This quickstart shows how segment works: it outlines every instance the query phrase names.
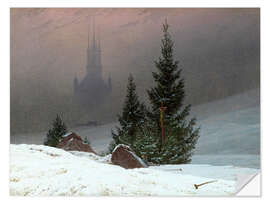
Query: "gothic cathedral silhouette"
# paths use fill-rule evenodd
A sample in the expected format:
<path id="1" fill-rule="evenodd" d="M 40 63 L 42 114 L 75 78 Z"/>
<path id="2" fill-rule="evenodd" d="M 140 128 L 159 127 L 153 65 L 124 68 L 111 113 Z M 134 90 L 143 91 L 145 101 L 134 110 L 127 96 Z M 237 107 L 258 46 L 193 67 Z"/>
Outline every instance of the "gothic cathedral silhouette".
<path id="1" fill-rule="evenodd" d="M 93 36 L 91 46 L 89 40 L 89 26 L 88 29 L 88 40 L 87 55 L 86 74 L 84 78 L 83 78 L 80 83 L 75 75 L 74 80 L 73 88 L 74 92 L 74 101 L 80 105 L 84 106 L 88 109 L 92 109 L 96 107 L 95 106 L 103 103 L 112 90 L 111 77 L 109 76 L 107 84 L 103 79 L 102 74 L 101 46 L 99 32 L 98 35 L 98 40 L 96 40 L 95 31 L 95 23 L 93 20 Z"/>

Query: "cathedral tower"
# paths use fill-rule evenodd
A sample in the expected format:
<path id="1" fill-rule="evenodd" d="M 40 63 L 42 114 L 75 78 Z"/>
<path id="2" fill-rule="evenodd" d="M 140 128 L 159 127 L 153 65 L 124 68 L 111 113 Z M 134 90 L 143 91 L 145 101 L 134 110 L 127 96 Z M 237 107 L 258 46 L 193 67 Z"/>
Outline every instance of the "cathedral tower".
<path id="1" fill-rule="evenodd" d="M 92 105 L 100 105 L 111 92 L 112 90 L 111 77 L 108 78 L 108 82 L 104 82 L 102 75 L 102 66 L 101 49 L 101 45 L 100 34 L 98 30 L 98 35 L 96 40 L 96 35 L 95 22 L 93 21 L 92 31 L 93 35 L 90 43 L 90 30 L 88 25 L 88 34 L 87 49 L 86 53 L 87 57 L 86 64 L 86 74 L 80 83 L 76 76 L 74 78 L 73 84 L 74 96 L 75 100 L 81 104 L 88 107 L 88 108 Z"/>
<path id="2" fill-rule="evenodd" d="M 91 46 L 90 47 L 89 32 L 89 26 L 88 29 L 88 38 L 87 57 L 87 66 L 86 64 L 87 73 L 92 75 L 93 77 L 102 79 L 102 69 L 101 58 L 101 54 L 100 39 L 98 35 L 98 43 L 96 40 L 95 25 L 95 21 L 93 21 L 93 37 Z"/>

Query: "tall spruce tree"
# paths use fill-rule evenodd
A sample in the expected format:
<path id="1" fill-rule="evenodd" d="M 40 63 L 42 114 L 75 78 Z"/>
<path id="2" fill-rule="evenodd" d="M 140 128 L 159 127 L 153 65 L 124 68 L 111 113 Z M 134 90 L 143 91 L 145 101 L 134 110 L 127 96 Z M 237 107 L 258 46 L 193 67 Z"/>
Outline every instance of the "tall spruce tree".
<path id="1" fill-rule="evenodd" d="M 128 78 L 127 92 L 122 112 L 122 115 L 118 115 L 118 119 L 120 126 L 120 127 L 116 126 L 116 133 L 112 131 L 112 133 L 114 141 L 114 145 L 121 144 L 126 144 L 132 147 L 133 144 L 136 139 L 137 129 L 138 131 L 138 126 L 141 125 L 144 120 L 145 116 L 145 108 L 144 104 L 140 103 L 136 92 L 136 87 L 132 74 L 130 74 Z M 111 145 L 111 149 L 113 148 Z"/>
<path id="2" fill-rule="evenodd" d="M 157 71 L 152 73 L 156 86 L 147 91 L 152 109 L 151 108 L 150 116 L 153 122 L 155 122 L 160 135 L 161 128 L 160 123 L 160 107 L 165 106 L 164 126 L 165 130 L 165 141 L 163 146 L 159 149 L 160 153 L 160 163 L 186 163 L 191 161 L 191 157 L 199 136 L 199 128 L 195 128 L 196 122 L 195 117 L 188 121 L 186 116 L 189 116 L 190 104 L 184 107 L 183 104 L 185 95 L 184 86 L 184 80 L 181 75 L 182 69 L 178 67 L 179 62 L 174 60 L 173 49 L 173 42 L 168 31 L 167 19 L 163 25 L 163 36 L 161 48 L 161 55 L 155 63 Z"/>
<path id="3" fill-rule="evenodd" d="M 155 61 L 155 65 L 158 71 L 152 73 L 156 86 L 147 91 L 148 93 L 149 99 L 152 106 L 152 117 L 153 115 L 158 122 L 159 120 L 160 114 L 159 110 L 162 104 L 166 107 L 166 116 L 171 116 L 177 113 L 182 106 L 185 94 L 184 87 L 184 80 L 181 76 L 182 69 L 178 67 L 179 62 L 174 60 L 173 55 L 173 42 L 170 35 L 168 31 L 169 26 L 166 20 L 163 26 L 163 31 L 164 35 L 163 36 L 161 48 L 161 57 L 159 57 L 158 61 Z"/>
<path id="4" fill-rule="evenodd" d="M 67 128 L 65 124 L 59 115 L 57 113 L 57 115 L 54 121 L 53 120 L 52 128 L 47 132 L 46 141 L 45 139 L 44 145 L 55 147 L 58 145 L 59 141 L 62 137 L 63 135 L 67 133 Z"/>

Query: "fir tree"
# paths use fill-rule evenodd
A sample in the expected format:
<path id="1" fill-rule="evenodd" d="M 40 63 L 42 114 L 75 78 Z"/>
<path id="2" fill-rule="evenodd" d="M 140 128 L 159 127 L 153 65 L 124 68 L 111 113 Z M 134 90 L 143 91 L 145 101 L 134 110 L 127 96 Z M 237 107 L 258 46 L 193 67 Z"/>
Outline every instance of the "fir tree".
<path id="1" fill-rule="evenodd" d="M 62 120 L 60 116 L 57 114 L 56 118 L 53 122 L 52 127 L 47 133 L 46 140 L 45 139 L 44 145 L 55 147 L 58 145 L 59 141 L 62 137 L 63 135 L 67 133 L 67 129 L 65 124 Z"/>
<path id="2" fill-rule="evenodd" d="M 155 65 L 158 71 L 152 73 L 156 86 L 147 91 L 148 93 L 149 99 L 152 106 L 152 116 L 154 116 L 157 122 L 159 121 L 160 113 L 159 109 L 160 109 L 162 102 L 166 109 L 166 113 L 167 117 L 171 116 L 175 114 L 179 111 L 180 107 L 182 107 L 185 94 L 184 89 L 184 80 L 181 76 L 182 69 L 178 67 L 179 62 L 174 60 L 173 55 L 173 42 L 170 35 L 168 31 L 169 26 L 166 20 L 164 25 L 163 23 L 163 31 L 164 35 L 162 40 L 161 51 L 161 57 L 159 57 L 158 61 L 155 61 Z"/>
<path id="3" fill-rule="evenodd" d="M 164 120 L 165 136 L 165 140 L 164 145 L 160 147 L 160 156 L 157 162 L 164 163 L 186 163 L 191 161 L 191 157 L 199 136 L 199 128 L 195 128 L 196 123 L 196 119 L 187 120 L 191 106 L 189 105 L 184 107 L 183 104 L 185 95 L 184 86 L 184 80 L 181 75 L 182 69 L 178 67 L 179 62 L 174 60 L 173 51 L 173 42 L 168 31 L 169 26 L 166 20 L 163 26 L 163 36 L 161 48 L 161 57 L 154 63 L 158 71 L 152 73 L 156 86 L 147 91 L 152 109 L 152 110 L 149 114 L 152 121 L 156 123 L 157 128 L 160 134 L 161 129 L 160 122 L 160 107 L 162 106 L 166 107 Z"/>
<path id="4" fill-rule="evenodd" d="M 83 140 L 83 143 L 89 145 L 90 145 L 90 142 L 86 136 L 85 136 Z"/>
<path id="5" fill-rule="evenodd" d="M 154 123 L 150 120 L 146 120 L 143 125 L 140 126 L 137 132 L 136 140 L 133 146 L 133 149 L 135 153 L 139 156 L 146 162 L 160 163 L 160 146 L 161 148 L 160 136 L 157 136 L 158 134 L 157 128 Z"/>
<path id="6" fill-rule="evenodd" d="M 120 144 L 125 144 L 131 146 L 132 146 L 134 142 L 136 139 L 136 133 L 138 129 L 138 126 L 141 125 L 144 120 L 145 116 L 145 108 L 144 104 L 140 103 L 136 92 L 136 87 L 132 74 L 130 74 L 128 79 L 127 92 L 122 112 L 122 115 L 118 115 L 118 119 L 120 126 L 121 127 L 116 127 L 116 133 L 112 131 L 114 142 L 110 148 L 112 149 L 114 144 L 115 145 L 122 143 Z"/>
<path id="7" fill-rule="evenodd" d="M 189 114 L 190 106 L 187 107 L 189 108 L 185 108 L 182 112 L 175 115 L 168 119 L 165 126 L 166 137 L 165 138 L 165 142 L 163 146 L 161 146 L 160 157 L 160 163 L 172 164 L 176 164 L 189 163 L 193 154 L 197 141 L 199 137 L 199 128 L 195 127 L 196 123 L 196 119 L 194 118 L 186 122 L 186 118 Z"/>

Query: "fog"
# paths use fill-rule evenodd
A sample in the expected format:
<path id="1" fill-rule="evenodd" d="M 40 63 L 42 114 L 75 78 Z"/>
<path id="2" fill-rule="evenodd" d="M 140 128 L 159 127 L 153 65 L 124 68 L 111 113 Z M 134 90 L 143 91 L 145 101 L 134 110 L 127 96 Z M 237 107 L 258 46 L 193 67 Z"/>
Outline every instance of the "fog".
<path id="1" fill-rule="evenodd" d="M 260 9 L 161 9 L 118 9 L 54 8 L 43 9 L 31 8 L 11 8 L 11 45 L 11 75 L 11 134 L 46 131 L 57 114 L 61 114 L 68 126 L 73 127 L 93 119 L 101 123 L 107 123 L 116 121 L 116 115 L 121 112 L 121 105 L 125 97 L 127 78 L 130 72 L 134 75 L 138 93 L 141 100 L 147 102 L 147 95 L 145 90 L 153 85 L 151 72 L 155 70 L 154 62 L 160 55 L 160 48 L 162 33 L 162 24 L 167 17 L 174 45 L 174 53 L 175 59 L 180 61 L 186 86 L 186 103 L 190 103 L 194 106 L 212 101 L 219 100 L 251 90 L 260 88 Z M 105 102 L 92 108 L 90 112 L 74 104 L 73 91 L 73 80 L 76 75 L 81 81 L 86 74 L 88 27 L 90 27 L 90 39 L 92 35 L 93 18 L 95 21 L 97 34 L 100 38 L 103 70 L 102 74 L 105 82 L 110 74 L 112 81 L 112 92 Z M 211 106 L 207 110 L 211 111 Z"/>

